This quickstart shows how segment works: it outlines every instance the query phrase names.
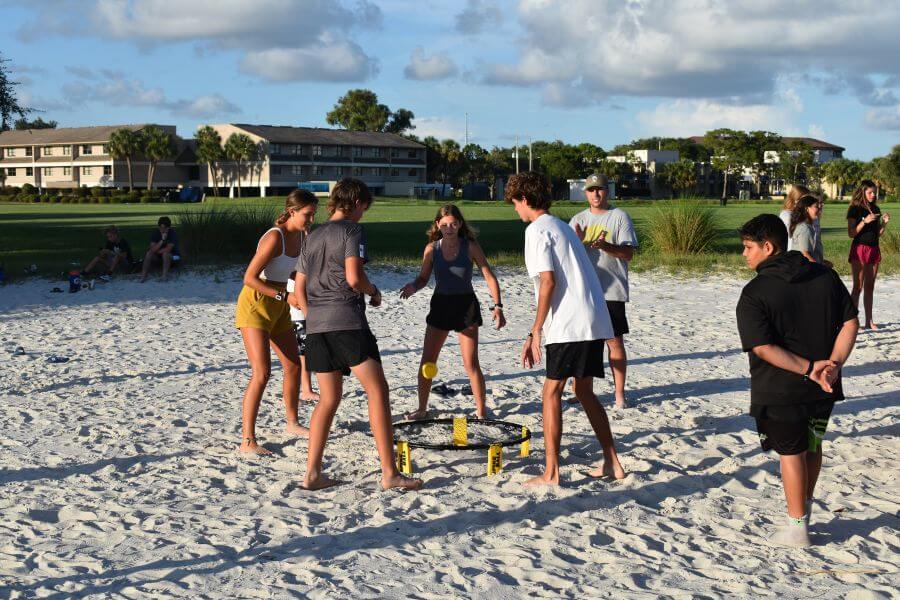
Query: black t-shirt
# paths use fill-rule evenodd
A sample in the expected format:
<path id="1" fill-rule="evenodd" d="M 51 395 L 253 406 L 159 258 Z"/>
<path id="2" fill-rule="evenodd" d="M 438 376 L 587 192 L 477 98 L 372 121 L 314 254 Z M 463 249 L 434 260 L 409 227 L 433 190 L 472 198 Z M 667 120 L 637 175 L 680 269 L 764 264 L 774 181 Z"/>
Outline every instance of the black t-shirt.
<path id="1" fill-rule="evenodd" d="M 133 262 L 133 257 L 131 248 L 127 241 L 123 238 L 120 238 L 115 242 L 107 240 L 105 247 L 105 249 L 116 255 L 123 253 L 125 253 L 129 263 Z"/>
<path id="2" fill-rule="evenodd" d="M 751 378 L 751 405 L 791 405 L 844 399 L 840 375 L 834 385 L 832 394 L 823 391 L 820 386 L 801 375 L 778 368 L 755 355 L 751 350 L 760 345 L 774 344 L 802 357 L 812 360 L 821 360 L 829 358 L 839 331 L 845 322 L 856 317 L 857 311 L 844 284 L 833 270 L 806 260 L 800 252 L 794 251 L 772 257 L 757 266 L 758 275 L 744 287 L 736 311 L 742 349 L 748 352 Z"/>
<path id="3" fill-rule="evenodd" d="M 865 225 L 853 239 L 853 244 L 862 244 L 868 246 L 875 247 L 879 247 L 879 234 L 881 226 L 881 221 L 879 217 Z M 869 215 L 869 211 L 863 206 L 859 205 L 855 206 L 851 205 L 848 209 L 846 216 L 848 220 L 852 220 L 853 226 L 858 226 L 859 222 Z M 872 202 L 868 204 L 872 213 L 880 216 L 881 212 L 876 203 Z"/>
<path id="4" fill-rule="evenodd" d="M 173 248 L 171 252 L 174 257 L 180 255 L 178 244 L 178 237 L 174 228 L 169 228 L 167 231 L 166 240 L 166 244 L 172 244 Z M 161 232 L 157 229 L 152 234 L 150 240 L 152 244 L 157 243 L 163 240 Z"/>

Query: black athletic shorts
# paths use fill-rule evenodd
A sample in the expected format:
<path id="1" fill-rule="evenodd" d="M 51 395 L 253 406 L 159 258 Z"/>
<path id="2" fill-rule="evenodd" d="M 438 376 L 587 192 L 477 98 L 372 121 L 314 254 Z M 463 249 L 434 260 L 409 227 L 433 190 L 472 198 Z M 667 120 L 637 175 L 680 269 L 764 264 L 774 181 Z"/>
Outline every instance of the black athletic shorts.
<path id="1" fill-rule="evenodd" d="M 433 294 L 430 303 L 430 311 L 426 318 L 426 323 L 434 328 L 446 331 L 455 331 L 460 332 L 473 326 L 481 326 L 483 323 L 480 304 L 474 292 L 465 294 Z"/>
<path id="2" fill-rule="evenodd" d="M 629 327 L 626 315 L 626 303 L 622 301 L 606 301 L 608 311 L 610 316 L 615 337 L 619 337 L 629 333 Z"/>
<path id="3" fill-rule="evenodd" d="M 780 455 L 797 455 L 806 451 L 817 452 L 821 446 L 834 405 L 833 401 L 803 405 L 785 406 L 752 406 L 751 413 L 755 419 L 762 449 L 766 451 L 773 450 Z"/>
<path id="4" fill-rule="evenodd" d="M 545 345 L 546 365 L 546 378 L 554 380 L 564 380 L 570 377 L 580 378 L 589 377 L 604 378 L 604 370 L 603 365 L 605 340 L 599 340 L 551 344 Z"/>
<path id="5" fill-rule="evenodd" d="M 369 329 L 307 334 L 305 354 L 307 369 L 311 372 L 324 373 L 328 372 L 341 371 L 343 375 L 349 375 L 351 367 L 357 366 L 370 358 L 374 359 L 380 363 L 381 359 L 376 339 Z"/>

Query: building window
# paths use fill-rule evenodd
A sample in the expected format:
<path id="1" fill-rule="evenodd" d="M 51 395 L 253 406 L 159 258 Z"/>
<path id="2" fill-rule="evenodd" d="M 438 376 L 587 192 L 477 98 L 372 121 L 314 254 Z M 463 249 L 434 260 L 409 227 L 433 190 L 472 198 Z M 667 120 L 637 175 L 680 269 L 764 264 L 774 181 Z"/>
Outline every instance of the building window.
<path id="1" fill-rule="evenodd" d="M 324 170 L 323 166 L 319 165 L 313 165 L 312 170 L 312 174 L 318 176 L 323 174 Z"/>
<path id="2" fill-rule="evenodd" d="M 8 177 L 15 177 L 16 175 L 16 168 L 7 168 L 6 172 Z"/>
<path id="3" fill-rule="evenodd" d="M 352 149 L 352 156 L 355 157 L 361 157 L 362 155 L 362 148 L 357 146 L 353 146 Z"/>
<path id="4" fill-rule="evenodd" d="M 375 176 L 382 176 L 383 172 L 382 168 L 377 167 L 373 167 L 375 168 L 372 168 L 372 175 Z"/>
<path id="5" fill-rule="evenodd" d="M 409 169 L 408 174 L 408 176 L 412 177 L 416 177 L 417 173 L 417 170 L 415 169 Z"/>
<path id="6" fill-rule="evenodd" d="M 106 176 L 111 176 L 112 174 L 112 166 L 106 165 L 104 166 L 103 167 L 103 175 Z M 198 177 L 193 177 L 193 179 L 198 179 Z"/>
<path id="7" fill-rule="evenodd" d="M 82 167 L 82 174 L 85 175 L 91 175 L 92 173 L 92 167 L 90 167 L 84 166 L 86 167 Z"/>
<path id="8" fill-rule="evenodd" d="M 342 166 L 336 166 L 335 169 L 336 176 L 340 177 L 344 175 L 346 169 Z"/>
<path id="9" fill-rule="evenodd" d="M 33 152 L 32 147 L 29 146 L 25 148 L 25 156 L 33 156 Z"/>
<path id="10" fill-rule="evenodd" d="M 63 175 L 66 176 L 71 176 L 71 167 L 63 167 Z"/>
<path id="11" fill-rule="evenodd" d="M 271 145 L 270 143 L 270 155 L 281 155 L 282 153 L 282 147 L 281 145 L 276 143 L 272 143 Z"/>
<path id="12" fill-rule="evenodd" d="M 52 176 L 53 172 L 53 168 L 51 167 L 45 167 L 43 170 L 43 175 L 46 176 Z"/>
<path id="13" fill-rule="evenodd" d="M 302 151 L 300 145 L 290 145 L 286 148 L 288 148 L 288 153 L 291 155 L 301 155 Z"/>
<path id="14" fill-rule="evenodd" d="M 317 157 L 322 156 L 322 146 L 320 145 L 313 145 L 312 148 L 312 155 Z"/>
<path id="15" fill-rule="evenodd" d="M 271 167 L 271 171 L 272 175 L 280 175 L 282 171 L 281 166 L 282 165 L 272 165 Z"/>
<path id="16" fill-rule="evenodd" d="M 6 151 L 6 156 L 9 157 L 16 157 L 15 148 L 7 148 Z"/>
<path id="17" fill-rule="evenodd" d="M 378 147 L 374 147 L 376 148 L 372 148 L 372 156 L 378 158 L 382 157 L 382 148 Z"/>
<path id="18" fill-rule="evenodd" d="M 393 158 L 398 158 L 400 155 L 400 150 L 396 148 L 392 148 L 390 152 L 390 156 Z"/>
<path id="19" fill-rule="evenodd" d="M 63 146 L 63 155 L 68 156 L 72 155 L 71 154 L 71 146 Z"/>
<path id="20" fill-rule="evenodd" d="M 362 169 L 359 167 L 353 167 L 352 171 L 352 175 L 355 176 L 361 176 L 362 174 Z"/>
<path id="21" fill-rule="evenodd" d="M 81 148 L 81 154 L 84 155 L 91 155 L 93 152 L 93 147 L 89 145 L 82 145 Z"/>
<path id="22" fill-rule="evenodd" d="M 33 177 L 33 168 L 31 167 L 26 167 L 26 176 L 29 177 Z"/>
<path id="23" fill-rule="evenodd" d="M 109 154 L 109 145 L 107 144 L 103 144 L 102 147 L 102 154 L 107 155 Z"/>
<path id="24" fill-rule="evenodd" d="M 396 168 L 392 168 L 394 169 L 391 169 L 391 176 L 394 177 L 399 177 L 400 174 L 400 170 Z"/>
<path id="25" fill-rule="evenodd" d="M 411 158 L 417 158 L 417 151 L 415 150 L 409 150 L 408 153 L 408 157 Z"/>
<path id="26" fill-rule="evenodd" d="M 39 147 L 39 154 L 41 154 L 44 156 L 52 156 L 53 154 L 53 148 L 51 147 L 45 147 L 41 150 Z"/>
<path id="27" fill-rule="evenodd" d="M 294 175 L 302 176 L 303 174 L 303 166 L 301 165 L 292 165 L 291 168 L 291 173 Z"/>

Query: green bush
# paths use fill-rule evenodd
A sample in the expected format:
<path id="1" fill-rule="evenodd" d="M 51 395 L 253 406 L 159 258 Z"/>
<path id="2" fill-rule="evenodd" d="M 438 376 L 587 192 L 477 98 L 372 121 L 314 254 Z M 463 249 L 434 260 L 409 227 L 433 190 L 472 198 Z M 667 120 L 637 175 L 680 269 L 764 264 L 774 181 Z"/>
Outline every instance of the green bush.
<path id="1" fill-rule="evenodd" d="M 103 187 L 95 186 L 90 189 L 90 193 L 92 197 L 98 198 L 106 195 L 106 191 Z"/>
<path id="2" fill-rule="evenodd" d="M 23 191 L 23 192 L 18 195 L 17 198 L 19 202 L 36 203 L 40 202 L 40 198 L 38 195 L 34 194 L 27 193 Z"/>
<path id="3" fill-rule="evenodd" d="M 110 197 L 106 196 L 104 196 L 99 198 L 100 204 L 110 204 Z"/>
<path id="4" fill-rule="evenodd" d="M 177 226 L 182 254 L 196 261 L 209 260 L 215 262 L 232 259 L 247 260 L 255 251 L 260 235 L 271 226 L 278 212 L 275 207 L 258 206 L 220 206 L 212 205 L 209 209 L 182 212 L 176 215 L 174 220 Z"/>
<path id="5" fill-rule="evenodd" d="M 78 198 L 78 203 L 81 204 L 87 204 L 91 203 L 91 198 L 88 196 L 82 196 Z"/>
<path id="6" fill-rule="evenodd" d="M 900 253 L 900 232 L 893 228 L 889 225 L 885 230 L 885 234 L 881 237 L 879 245 L 884 252 L 892 254 Z"/>
<path id="7" fill-rule="evenodd" d="M 99 204 L 100 200 L 100 197 L 98 196 L 91 196 L 88 200 L 93 204 Z"/>
<path id="8" fill-rule="evenodd" d="M 22 186 L 21 191 L 23 193 L 27 194 L 31 194 L 35 193 L 36 189 L 32 184 L 27 183 Z"/>
<path id="9" fill-rule="evenodd" d="M 78 196 L 79 197 L 85 197 L 90 195 L 90 189 L 86 187 L 80 187 L 75 189 L 74 195 Z"/>
<path id="10" fill-rule="evenodd" d="M 127 193 L 128 202 L 132 203 L 136 203 L 140 201 L 141 193 L 136 190 L 132 190 Z"/>
<path id="11" fill-rule="evenodd" d="M 51 198 L 51 202 L 54 203 L 61 203 L 62 197 L 61 195 L 53 195 Z"/>
<path id="12" fill-rule="evenodd" d="M 110 200 L 112 204 L 123 204 L 127 202 L 128 198 L 125 194 L 116 194 L 111 197 Z"/>
<path id="13" fill-rule="evenodd" d="M 693 202 L 669 201 L 663 203 L 651 213 L 647 221 L 646 232 L 650 247 L 659 252 L 669 254 L 694 254 L 710 251 L 717 237 L 718 220 L 713 209 Z"/>

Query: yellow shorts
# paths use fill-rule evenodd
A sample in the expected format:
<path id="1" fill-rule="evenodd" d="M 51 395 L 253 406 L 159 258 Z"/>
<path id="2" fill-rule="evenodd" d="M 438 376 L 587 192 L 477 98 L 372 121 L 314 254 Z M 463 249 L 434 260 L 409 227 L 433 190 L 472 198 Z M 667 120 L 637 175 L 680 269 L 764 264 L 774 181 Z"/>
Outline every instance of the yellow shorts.
<path id="1" fill-rule="evenodd" d="M 281 302 L 260 293 L 245 285 L 239 296 L 236 309 L 235 324 L 236 328 L 253 328 L 267 331 L 272 337 L 293 330 L 293 325 L 291 321 L 289 305 L 285 302 Z"/>

